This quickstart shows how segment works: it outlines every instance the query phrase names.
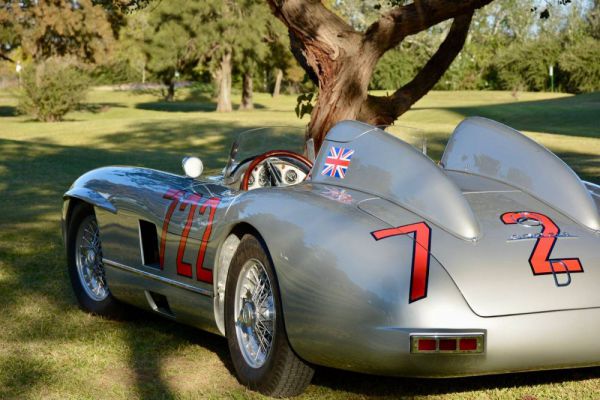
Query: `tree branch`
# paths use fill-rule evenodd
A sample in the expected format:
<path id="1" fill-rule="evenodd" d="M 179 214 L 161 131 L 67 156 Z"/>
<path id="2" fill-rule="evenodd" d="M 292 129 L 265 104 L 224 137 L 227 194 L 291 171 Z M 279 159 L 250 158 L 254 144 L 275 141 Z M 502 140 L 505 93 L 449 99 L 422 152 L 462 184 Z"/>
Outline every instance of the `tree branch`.
<path id="1" fill-rule="evenodd" d="M 462 49 L 468 34 L 473 12 L 455 18 L 447 36 L 435 53 L 411 81 L 396 91 L 393 95 L 379 97 L 369 95 L 360 112 L 359 119 L 369 123 L 388 125 L 395 121 L 398 117 L 409 109 L 413 104 L 427 93 L 440 79 Z"/>
<path id="2" fill-rule="evenodd" d="M 457 0 L 453 1 L 443 0 L 415 0 L 414 2 L 404 6 L 396 7 L 384 14 L 375 22 L 369 27 L 365 33 L 365 41 L 370 42 L 379 49 L 380 55 L 395 47 L 407 36 L 415 34 L 441 22 L 465 14 L 471 13 L 476 9 L 481 8 L 493 0 Z"/>
<path id="3" fill-rule="evenodd" d="M 354 29 L 342 19 L 322 4 L 321 0 L 266 0 L 274 15 L 284 23 L 288 28 L 293 30 L 301 36 L 307 36 L 315 40 L 328 31 L 334 31 L 337 33 L 355 33 Z"/>
<path id="4" fill-rule="evenodd" d="M 0 59 L 1 59 L 14 63 L 16 62 L 8 56 L 0 52 Z"/>

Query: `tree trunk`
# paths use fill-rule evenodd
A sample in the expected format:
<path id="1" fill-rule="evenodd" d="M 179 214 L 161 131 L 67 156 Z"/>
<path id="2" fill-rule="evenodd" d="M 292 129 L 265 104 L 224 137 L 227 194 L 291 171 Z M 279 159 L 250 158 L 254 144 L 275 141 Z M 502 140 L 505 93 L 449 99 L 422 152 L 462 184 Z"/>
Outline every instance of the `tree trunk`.
<path id="1" fill-rule="evenodd" d="M 324 138 L 331 128 L 339 121 L 357 119 L 362 105 L 368 94 L 368 82 L 367 75 L 370 79 L 374 67 L 364 64 L 361 71 L 364 75 L 362 78 L 358 76 L 356 68 L 338 68 L 336 74 L 336 79 L 319 88 L 319 96 L 311 114 L 311 118 L 308 129 L 308 136 L 314 139 L 316 149 L 320 148 Z"/>
<path id="2" fill-rule="evenodd" d="M 165 97 L 165 101 L 170 102 L 174 100 L 175 90 L 175 82 L 173 79 L 169 79 L 164 82 L 167 87 L 167 93 Z"/>
<path id="3" fill-rule="evenodd" d="M 376 125 L 392 123 L 413 104 L 433 87 L 450 65 L 464 44 L 474 10 L 483 6 L 493 0 L 466 0 L 450 2 L 446 0 L 417 0 L 388 10 L 364 32 L 358 32 L 325 6 L 322 1 L 294 0 L 267 0 L 274 15 L 282 21 L 288 28 L 292 53 L 318 88 L 319 94 L 311 115 L 307 136 L 314 139 L 316 150 L 320 147 L 326 134 L 337 122 L 348 119 L 356 119 Z M 455 19 L 448 36 L 434 55 L 413 80 L 390 96 L 375 97 L 368 94 L 368 86 L 377 61 L 389 50 L 399 45 L 406 37 L 427 29 L 447 19 Z"/>
<path id="4" fill-rule="evenodd" d="M 281 84 L 283 77 L 283 72 L 279 67 L 276 71 L 275 84 L 274 89 L 272 95 L 274 97 L 280 96 Z"/>
<path id="5" fill-rule="evenodd" d="M 366 45 L 361 45 L 359 37 L 349 38 L 344 42 L 338 45 L 338 55 L 336 59 L 331 59 L 331 52 L 325 47 L 318 47 L 314 44 L 310 47 L 304 50 L 309 57 L 314 58 L 318 66 L 319 88 L 319 95 L 312 112 L 308 130 L 308 136 L 314 139 L 316 149 L 320 148 L 323 140 L 328 131 L 339 121 L 357 119 L 362 106 L 368 96 L 368 87 L 374 69 L 379 58 L 378 54 L 372 46 Z"/>
<path id="6" fill-rule="evenodd" d="M 216 112 L 231 112 L 232 110 L 231 92 L 232 78 L 232 67 L 231 58 L 232 56 L 230 52 L 226 52 L 222 57 L 219 68 L 216 74 L 219 89 Z"/>
<path id="7" fill-rule="evenodd" d="M 247 72 L 243 76 L 243 84 L 242 97 L 240 107 L 240 109 L 245 110 L 250 110 L 254 109 L 253 102 L 253 78 L 251 73 Z"/>

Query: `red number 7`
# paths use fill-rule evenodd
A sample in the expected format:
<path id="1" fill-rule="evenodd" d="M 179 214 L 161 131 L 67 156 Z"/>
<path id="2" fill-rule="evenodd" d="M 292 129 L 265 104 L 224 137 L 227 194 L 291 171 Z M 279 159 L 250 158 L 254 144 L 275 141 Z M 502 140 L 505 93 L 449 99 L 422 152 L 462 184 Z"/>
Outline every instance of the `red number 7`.
<path id="1" fill-rule="evenodd" d="M 431 228 L 424 222 L 420 222 L 403 226 L 375 231 L 371 233 L 375 240 L 379 240 L 395 236 L 413 233 L 414 235 L 410 290 L 409 299 L 409 304 L 427 297 L 427 292 L 430 258 Z"/>

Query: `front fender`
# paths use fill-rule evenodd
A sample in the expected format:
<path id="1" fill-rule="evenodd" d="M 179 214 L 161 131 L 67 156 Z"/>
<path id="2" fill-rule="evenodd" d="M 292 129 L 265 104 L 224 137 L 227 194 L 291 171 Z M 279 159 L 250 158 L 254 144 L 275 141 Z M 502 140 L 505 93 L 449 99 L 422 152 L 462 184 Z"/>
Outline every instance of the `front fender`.
<path id="1" fill-rule="evenodd" d="M 66 235 L 67 233 L 67 226 L 69 219 L 69 214 L 71 210 L 71 201 L 74 199 L 78 199 L 95 207 L 103 209 L 111 213 L 116 214 L 118 209 L 108 199 L 98 192 L 75 182 L 72 186 L 63 196 L 63 203 L 61 223 L 63 241 L 66 245 L 67 241 Z"/>
<path id="2" fill-rule="evenodd" d="M 117 213 L 117 208 L 105 197 L 101 194 L 94 190 L 83 187 L 73 187 L 63 195 L 64 201 L 68 201 L 72 198 L 76 198 L 81 200 L 96 207 L 100 208 L 115 214 Z M 63 217 L 67 217 L 64 214 Z"/>

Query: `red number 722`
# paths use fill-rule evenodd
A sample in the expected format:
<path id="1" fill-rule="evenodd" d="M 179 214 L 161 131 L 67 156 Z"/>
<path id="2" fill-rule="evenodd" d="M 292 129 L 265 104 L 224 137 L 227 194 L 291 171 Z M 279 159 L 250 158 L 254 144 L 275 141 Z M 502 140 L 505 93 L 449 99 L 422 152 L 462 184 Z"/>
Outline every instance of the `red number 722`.
<path id="1" fill-rule="evenodd" d="M 162 270 L 164 267 L 164 257 L 166 245 L 166 238 L 170 221 L 178 205 L 179 205 L 179 211 L 184 211 L 189 205 L 189 210 L 184 228 L 183 228 L 178 248 L 176 261 L 177 265 L 177 273 L 192 279 L 192 267 L 191 263 L 185 262 L 183 259 L 188 238 L 192 225 L 196 216 L 196 210 L 199 209 L 198 215 L 205 215 L 206 211 L 209 210 L 207 223 L 202 237 L 196 261 L 196 272 L 197 280 L 208 283 L 212 283 L 212 271 L 203 267 L 207 246 L 209 242 L 215 215 L 220 198 L 212 198 L 204 199 L 201 195 L 194 193 L 187 197 L 184 197 L 186 193 L 181 190 L 175 190 L 171 189 L 162 197 L 171 201 L 164 220 L 161 238 L 160 249 L 160 265 Z"/>

